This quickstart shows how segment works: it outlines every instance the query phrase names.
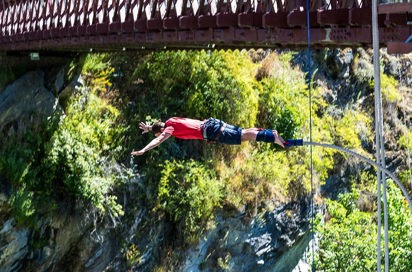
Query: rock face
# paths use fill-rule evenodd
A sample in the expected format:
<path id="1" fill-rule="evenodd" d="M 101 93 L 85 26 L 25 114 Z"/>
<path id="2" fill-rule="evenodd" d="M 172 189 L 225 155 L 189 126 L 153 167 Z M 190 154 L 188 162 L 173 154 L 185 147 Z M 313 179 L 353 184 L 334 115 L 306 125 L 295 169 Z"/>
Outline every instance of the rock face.
<path id="1" fill-rule="evenodd" d="M 93 271 L 98 272 L 102 271 L 107 267 L 114 255 L 114 251 L 116 242 L 111 233 L 112 229 L 104 229 L 104 223 L 96 227 L 90 217 L 93 211 L 79 208 L 74 214 L 62 214 L 40 219 L 36 230 L 17 227 L 12 217 L 8 219 L 0 225 L 0 271 L 4 272 L 27 271 L 86 271 Z"/>
<path id="2" fill-rule="evenodd" d="M 33 271 L 84 271 L 103 271 L 111 260 L 114 254 L 113 250 L 115 241 L 112 237 L 112 228 L 107 228 L 106 222 L 97 222 L 98 218 L 97 211 L 87 207 L 67 206 L 60 209 L 59 213 L 37 218 L 35 225 L 31 228 L 23 228 L 17 225 L 9 209 L 8 189 L 0 173 L 0 272 Z M 45 86 L 45 73 L 39 70 L 28 73 L 4 89 L 0 94 L 0 142 L 4 139 L 21 136 L 26 132 L 40 125 L 48 119 L 59 106 L 56 98 Z M 51 79 L 54 92 L 58 93 L 63 87 L 63 80 L 62 73 L 58 73 L 55 79 Z M 65 89 L 74 88 L 75 84 L 71 84 Z"/>
<path id="3" fill-rule="evenodd" d="M 28 253 L 29 249 L 28 243 L 29 239 L 29 231 L 26 229 L 19 229 L 15 228 L 14 219 L 9 219 L 5 222 L 4 222 L 0 231 L 0 266 L 2 267 L 2 271 L 7 272 L 19 271 L 22 267 L 21 261 L 25 258 Z"/>
<path id="4" fill-rule="evenodd" d="M 7 207 L 7 192 L 0 173 L 0 272 L 49 271 L 86 271 L 90 272 L 113 271 L 153 271 L 165 254 L 168 236 L 173 236 L 173 232 L 165 221 L 150 218 L 151 213 L 143 208 L 147 203 L 144 195 L 149 193 L 146 187 L 138 181 L 129 181 L 123 197 L 126 215 L 121 224 L 110 222 L 101 222 L 99 217 L 92 208 L 74 205 L 66 207 L 62 213 L 40 217 L 33 229 L 19 227 Z M 271 211 L 262 212 L 253 218 L 246 218 L 246 214 L 222 214 L 216 216 L 215 226 L 200 239 L 199 243 L 188 250 L 179 253 L 185 256 L 182 263 L 176 265 L 176 271 L 240 271 L 297 272 L 310 271 L 310 267 L 300 260 L 308 246 L 310 238 L 309 228 L 311 215 L 309 200 L 305 199 L 300 202 L 287 203 Z M 58 106 L 55 97 L 46 85 L 56 94 L 60 94 L 60 101 L 64 108 L 64 102 L 71 94 L 77 83 L 64 88 L 64 77 L 60 72 L 53 83 L 45 84 L 45 74 L 41 71 L 35 71 L 27 74 L 0 92 L 0 145 L 3 139 L 21 135 L 31 127 L 47 120 Z M 326 67 L 318 66 L 325 70 L 328 69 L 330 74 L 318 72 L 318 84 L 326 84 L 331 90 L 328 99 L 330 103 L 346 105 L 348 101 L 354 101 L 361 105 L 356 92 L 343 94 L 345 87 L 353 85 L 350 79 L 354 60 L 352 49 L 327 55 Z M 400 66 L 392 59 L 385 69 L 392 72 L 401 71 L 396 77 L 404 80 L 404 84 L 410 86 L 410 62 Z M 337 181 L 341 183 L 346 170 L 351 166 L 342 163 L 328 182 Z M 410 103 L 406 103 L 394 113 L 402 117 L 401 121 L 409 126 L 412 122 L 411 116 L 399 114 L 399 112 L 410 112 Z M 362 61 L 357 64 L 362 77 L 370 79 L 368 61 Z M 136 260 L 126 261 L 125 252 L 130 244 L 136 245 Z M 324 81 L 328 75 L 341 80 L 342 84 Z M 337 191 L 335 183 L 328 183 L 324 190 Z M 388 165 L 392 162 L 396 168 L 396 160 L 389 160 Z M 412 97 L 409 91 L 408 97 Z"/>
<path id="5" fill-rule="evenodd" d="M 0 93 L 0 134 L 5 138 L 17 136 L 27 131 L 28 128 L 44 122 L 53 112 L 57 105 L 56 97 L 48 90 L 44 87 L 44 72 L 39 70 L 27 73 L 21 78 L 5 88 L 3 92 Z"/>
<path id="6" fill-rule="evenodd" d="M 86 271 L 90 272 L 113 271 L 125 271 L 131 268 L 137 271 L 152 271 L 162 257 L 162 248 L 168 235 L 173 235 L 167 222 L 159 222 L 153 223 L 144 210 L 131 206 L 132 211 L 125 210 L 129 217 L 123 224 L 115 224 L 101 221 L 96 211 L 88 207 L 82 207 L 79 203 L 59 208 L 59 214 L 51 214 L 37 218 L 35 226 L 23 228 L 18 226 L 8 208 L 8 189 L 3 187 L 3 181 L 0 174 L 0 272 L 28 271 Z M 199 244 L 190 250 L 185 261 L 185 267 L 181 271 L 212 271 L 228 268 L 233 271 L 291 271 L 297 264 L 308 243 L 309 238 L 307 234 L 310 211 L 307 200 L 299 203 L 289 203 L 270 212 L 264 212 L 256 217 L 246 220 L 244 214 L 218 217 L 215 228 L 206 234 Z M 39 70 L 28 73 L 4 89 L 0 94 L 0 142 L 11 137 L 20 137 L 26 132 L 45 122 L 60 106 L 55 95 L 59 95 L 60 103 L 64 103 L 80 82 L 79 78 L 65 88 L 62 72 L 57 73 L 55 78 L 46 82 L 45 73 Z M 140 259 L 135 266 L 125 261 L 120 241 L 131 242 L 135 236 L 139 236 Z M 137 186 L 128 188 L 129 199 L 144 194 L 144 189 Z"/>
<path id="7" fill-rule="evenodd" d="M 16 225 L 12 215 L 5 209 L 0 209 L 0 270 L 5 272 L 58 271 L 86 271 L 90 272 L 113 271 L 152 271 L 161 260 L 163 247 L 168 236 L 173 235 L 167 222 L 152 222 L 145 211 L 132 205 L 127 205 L 128 219 L 116 226 L 107 227 L 107 222 L 100 222 L 95 210 L 82 206 L 66 207 L 62 212 L 37 219 L 35 228 L 21 228 Z M 299 203 L 289 203 L 269 212 L 264 212 L 253 218 L 246 219 L 244 214 L 218 216 L 215 227 L 200 240 L 199 244 L 188 251 L 183 266 L 177 271 L 217 271 L 221 270 L 242 271 L 292 271 L 297 265 L 309 242 L 308 226 L 311 214 L 307 199 Z M 27 74 L 0 93 L 0 133 L 8 138 L 21 135 L 31 128 L 47 120 L 58 106 L 56 97 L 52 94 L 59 94 L 62 106 L 80 81 L 64 87 L 61 72 L 52 83 L 45 84 L 45 72 L 35 71 Z M 140 260 L 133 264 L 128 264 L 121 243 L 128 243 L 138 237 L 138 246 L 141 251 Z M 128 190 L 128 199 L 144 194 L 144 189 L 130 182 Z M 0 207 L 7 206 L 7 195 L 1 194 Z"/>
<path id="8" fill-rule="evenodd" d="M 220 269 L 232 271 L 292 271 L 297 265 L 308 244 L 310 236 L 307 231 L 309 226 L 310 216 L 310 208 L 308 200 L 297 203 L 289 203 L 279 207 L 273 211 L 264 213 L 254 218 L 251 223 L 245 223 L 242 217 L 218 218 L 216 228 L 209 232 L 206 237 L 202 238 L 200 244 L 195 248 L 191 249 L 190 253 L 186 259 L 186 263 L 183 271 L 215 271 Z"/>

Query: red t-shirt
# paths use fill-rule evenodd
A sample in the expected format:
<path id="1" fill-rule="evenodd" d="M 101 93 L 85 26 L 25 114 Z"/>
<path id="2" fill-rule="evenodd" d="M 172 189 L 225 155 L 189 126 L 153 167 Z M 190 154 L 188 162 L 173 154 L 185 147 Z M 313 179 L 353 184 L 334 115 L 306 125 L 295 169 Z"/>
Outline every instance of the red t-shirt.
<path id="1" fill-rule="evenodd" d="M 193 119 L 177 117 L 172 117 L 165 122 L 165 128 L 163 133 L 167 133 L 177 138 L 184 139 L 195 139 L 204 140 L 201 132 L 201 126 L 203 121 Z"/>

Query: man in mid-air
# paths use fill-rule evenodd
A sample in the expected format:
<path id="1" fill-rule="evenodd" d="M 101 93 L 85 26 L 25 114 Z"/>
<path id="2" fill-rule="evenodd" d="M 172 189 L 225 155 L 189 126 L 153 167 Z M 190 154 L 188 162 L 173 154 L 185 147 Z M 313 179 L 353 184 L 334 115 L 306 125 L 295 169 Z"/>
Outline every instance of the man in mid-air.
<path id="1" fill-rule="evenodd" d="M 156 122 L 152 125 L 142 122 L 139 124 L 139 128 L 143 130 L 142 134 L 152 131 L 156 137 L 148 144 L 140 150 L 131 152 L 132 155 L 142 155 L 147 151 L 153 149 L 172 136 L 181 139 L 189 140 L 190 139 L 204 140 L 210 142 L 234 145 L 239 145 L 243 141 L 260 141 L 277 144 L 284 148 L 285 142 L 281 136 L 279 136 L 276 130 L 256 128 L 249 128 L 245 129 L 232 125 L 226 123 L 218 119 L 212 118 L 203 121 L 194 119 L 177 117 L 173 117 L 164 122 Z"/>

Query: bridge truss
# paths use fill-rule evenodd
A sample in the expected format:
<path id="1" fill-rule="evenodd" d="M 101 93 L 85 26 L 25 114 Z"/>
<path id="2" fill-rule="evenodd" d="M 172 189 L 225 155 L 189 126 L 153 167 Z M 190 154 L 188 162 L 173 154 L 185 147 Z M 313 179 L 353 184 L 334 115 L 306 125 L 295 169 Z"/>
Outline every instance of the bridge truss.
<path id="1" fill-rule="evenodd" d="M 307 42 L 306 1 L 302 0 L 54 0 L 0 0 L 0 51 L 33 50 L 61 50 L 74 51 L 92 48 L 99 49 L 158 49 L 223 48 L 246 48 L 305 47 Z M 371 19 L 371 0 L 310 0 L 310 31 L 312 47 L 335 47 L 356 46 L 371 47 L 372 42 Z M 405 42 L 412 34 L 412 3 L 379 4 L 379 34 L 381 46 L 386 46 L 394 52 L 405 52 L 412 50 L 412 46 Z"/>

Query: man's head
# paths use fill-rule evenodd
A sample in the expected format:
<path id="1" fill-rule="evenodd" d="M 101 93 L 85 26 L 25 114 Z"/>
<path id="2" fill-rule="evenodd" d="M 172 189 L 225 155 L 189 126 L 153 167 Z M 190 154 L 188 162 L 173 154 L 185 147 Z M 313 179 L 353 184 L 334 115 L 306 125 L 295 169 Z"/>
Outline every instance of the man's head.
<path id="1" fill-rule="evenodd" d="M 156 137 L 162 132 L 162 128 L 163 130 L 165 125 L 164 123 L 159 121 L 160 122 L 157 122 L 153 123 L 153 124 L 151 128 L 151 129 L 153 133 Z"/>

